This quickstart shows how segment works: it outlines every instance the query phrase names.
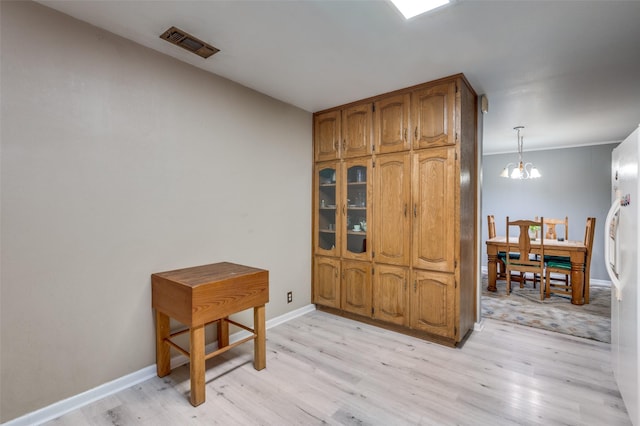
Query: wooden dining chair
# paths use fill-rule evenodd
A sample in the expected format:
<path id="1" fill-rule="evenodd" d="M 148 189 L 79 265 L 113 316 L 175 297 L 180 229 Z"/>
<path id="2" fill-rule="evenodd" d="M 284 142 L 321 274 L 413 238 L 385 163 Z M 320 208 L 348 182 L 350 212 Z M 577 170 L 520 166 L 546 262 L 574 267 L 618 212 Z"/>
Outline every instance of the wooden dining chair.
<path id="1" fill-rule="evenodd" d="M 501 251 L 496 255 L 498 256 L 497 263 L 496 279 L 504 280 L 506 276 L 505 272 L 506 268 L 505 264 L 506 252 Z M 495 220 L 493 215 L 487 215 L 488 225 L 488 239 L 494 238 L 497 236 Z M 523 275 L 515 274 L 510 278 L 514 281 L 519 282 L 521 287 L 523 287 L 527 280 L 523 280 Z M 510 256 L 517 258 L 519 256 L 514 253 Z"/>
<path id="2" fill-rule="evenodd" d="M 505 279 L 505 266 L 504 259 L 507 253 L 503 252 L 498 252 L 497 269 L 497 279 Z M 497 237 L 494 215 L 487 215 L 488 225 L 488 237 L 489 239 Z"/>
<path id="3" fill-rule="evenodd" d="M 570 281 L 564 282 L 558 282 L 557 278 L 551 276 L 552 273 L 568 275 L 571 270 L 571 265 L 570 258 L 558 258 L 546 261 L 546 270 L 545 289 L 546 297 L 550 297 L 550 293 L 571 294 L 573 285 Z M 584 241 L 586 249 L 584 271 L 584 295 L 585 303 L 589 304 L 590 270 L 591 258 L 595 233 L 596 217 L 588 217 L 586 223 Z"/>
<path id="4" fill-rule="evenodd" d="M 508 216 L 506 219 L 506 235 L 507 253 L 518 252 L 519 255 L 517 259 L 510 256 L 506 256 L 505 261 L 506 266 L 507 294 L 509 296 L 511 289 L 511 275 L 512 271 L 519 271 L 522 277 L 528 272 L 544 277 L 544 239 L 540 239 L 539 244 L 539 248 L 532 250 L 529 232 L 529 227 L 536 226 L 542 228 L 544 219 L 542 217 L 540 221 L 526 220 L 522 220 L 510 221 Z M 519 229 L 518 241 L 516 245 L 510 241 L 510 229 Z M 544 286 L 540 285 L 540 297 L 542 301 L 545 297 Z"/>
<path id="5" fill-rule="evenodd" d="M 544 220 L 544 226 L 540 229 L 544 231 L 544 239 L 553 239 L 557 240 L 560 238 L 567 242 L 568 238 L 568 215 L 564 219 L 546 218 Z M 545 258 L 545 262 L 559 260 L 564 261 L 568 258 L 547 255 Z M 567 273 L 563 278 L 557 278 L 557 280 L 562 280 L 565 286 L 569 286 L 569 277 Z M 539 277 L 534 274 L 534 283 L 540 282 L 545 277 Z M 564 231 L 560 237 L 556 227 L 562 227 Z M 536 239 L 540 235 L 538 231 L 536 231 Z M 538 221 L 539 219 L 536 215 L 535 220 Z"/>
<path id="6" fill-rule="evenodd" d="M 559 235 L 558 236 L 557 228 L 559 225 L 564 228 L 564 232 L 560 238 L 567 240 L 569 235 L 568 230 L 568 216 L 564 216 L 566 217 L 563 219 L 545 218 L 544 223 L 544 227 L 540 228 L 541 230 L 544 229 L 544 238 L 549 239 L 558 239 Z M 535 219 L 537 221 L 540 219 L 536 216 Z M 536 238 L 538 237 L 538 233 L 536 231 Z"/>

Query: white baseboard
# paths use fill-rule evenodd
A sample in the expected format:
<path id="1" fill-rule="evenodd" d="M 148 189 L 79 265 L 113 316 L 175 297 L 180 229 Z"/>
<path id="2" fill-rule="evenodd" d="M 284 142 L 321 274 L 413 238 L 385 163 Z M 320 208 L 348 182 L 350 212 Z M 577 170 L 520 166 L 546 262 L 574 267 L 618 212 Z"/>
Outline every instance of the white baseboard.
<path id="1" fill-rule="evenodd" d="M 474 323 L 474 328 L 473 328 L 475 332 L 479 332 L 483 331 L 485 325 L 485 321 L 484 318 L 481 318 L 480 321 Z"/>
<path id="2" fill-rule="evenodd" d="M 156 375 L 156 365 L 154 364 L 137 371 L 76 395 L 55 403 L 2 424 L 2 426 L 31 426 L 38 425 L 56 418 L 110 395 L 149 379 Z M 266 321 L 266 329 L 274 327 L 315 310 L 315 305 L 311 304 Z M 171 359 L 171 369 L 175 368 L 188 362 L 188 358 L 183 355 L 179 355 Z M 250 335 L 247 331 L 243 330 L 229 336 L 230 343 L 236 342 Z M 217 342 L 207 345 L 207 351 L 217 348 Z"/>
<path id="3" fill-rule="evenodd" d="M 610 280 L 590 279 L 590 286 L 598 286 L 611 287 L 612 283 Z"/>
<path id="4" fill-rule="evenodd" d="M 89 390 L 55 403 L 2 424 L 4 426 L 29 426 L 38 425 L 56 418 L 110 395 L 149 379 L 153 377 L 156 373 L 156 366 L 152 365 Z"/>

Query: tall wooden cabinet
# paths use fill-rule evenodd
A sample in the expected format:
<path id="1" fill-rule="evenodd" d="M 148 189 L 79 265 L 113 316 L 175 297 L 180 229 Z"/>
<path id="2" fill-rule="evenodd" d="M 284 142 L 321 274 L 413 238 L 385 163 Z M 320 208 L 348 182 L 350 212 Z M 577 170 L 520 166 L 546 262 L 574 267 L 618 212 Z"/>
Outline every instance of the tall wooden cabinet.
<path id="1" fill-rule="evenodd" d="M 412 101 L 412 123 L 414 130 L 414 145 L 415 149 L 455 144 L 455 114 L 456 82 L 448 81 L 414 90 L 411 95 Z"/>
<path id="2" fill-rule="evenodd" d="M 476 317 L 475 306 L 478 256 L 477 243 L 477 134 L 476 95 L 463 75 L 458 75 L 377 96 L 314 114 L 314 147 L 315 158 L 313 202 L 313 302 L 321 309 L 450 345 L 458 344 L 472 328 Z"/>
<path id="3" fill-rule="evenodd" d="M 412 212 L 411 197 L 411 170 L 410 153 L 405 153 L 383 155 L 376 157 L 376 168 L 374 186 L 376 213 L 374 219 L 374 230 L 376 237 L 374 241 L 374 251 L 377 262 L 392 265 L 409 265 L 411 241 L 411 216 Z"/>
<path id="4" fill-rule="evenodd" d="M 414 153 L 413 158 L 413 215 L 414 219 L 413 236 L 412 266 L 428 270 L 447 272 L 454 272 L 455 250 L 456 242 L 454 232 L 455 222 L 456 174 L 455 151 L 455 147 L 437 147 Z"/>
<path id="5" fill-rule="evenodd" d="M 391 265 L 381 264 L 376 264 L 375 272 L 373 276 L 373 318 L 382 321 L 401 326 L 409 326 L 409 268 Z"/>
<path id="6" fill-rule="evenodd" d="M 314 149 L 316 161 L 322 161 L 339 159 L 341 152 L 341 111 L 330 111 L 316 116 L 314 122 Z"/>
<path id="7" fill-rule="evenodd" d="M 378 153 L 386 153 L 402 151 L 408 151 L 410 147 L 409 120 L 410 104 L 410 93 L 402 93 L 385 97 L 375 102 L 374 106 L 375 112 L 375 130 L 374 128 L 375 141 L 374 150 Z"/>
<path id="8" fill-rule="evenodd" d="M 372 301 L 371 296 L 371 274 L 372 268 L 369 262 L 350 261 L 344 260 L 342 264 L 341 306 L 345 311 L 365 316 L 370 315 Z"/>
<path id="9" fill-rule="evenodd" d="M 365 103 L 345 108 L 342 112 L 342 129 L 343 141 L 342 150 L 344 158 L 357 157 L 357 156 L 370 155 L 372 151 L 371 140 L 373 108 L 371 103 Z"/>

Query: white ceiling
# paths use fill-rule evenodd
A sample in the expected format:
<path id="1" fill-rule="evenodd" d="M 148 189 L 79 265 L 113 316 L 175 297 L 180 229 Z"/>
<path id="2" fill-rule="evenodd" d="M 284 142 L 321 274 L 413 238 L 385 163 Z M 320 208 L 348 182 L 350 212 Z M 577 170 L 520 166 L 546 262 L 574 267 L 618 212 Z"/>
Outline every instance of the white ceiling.
<path id="1" fill-rule="evenodd" d="M 44 0 L 40 3 L 188 63 L 312 112 L 457 73 L 464 73 L 478 94 L 487 94 L 490 110 L 484 117 L 484 154 L 516 151 L 515 125 L 524 125 L 524 149 L 528 150 L 616 142 L 625 138 L 640 122 L 640 1 L 525 1 L 521 0 L 497 1 L 462 0 L 408 21 L 386 0 L 260 1 L 237 0 L 233 1 L 142 1 L 132 0 L 52 1 Z M 171 26 L 175 26 L 219 48 L 221 52 L 206 60 L 160 39 L 159 35 Z"/>

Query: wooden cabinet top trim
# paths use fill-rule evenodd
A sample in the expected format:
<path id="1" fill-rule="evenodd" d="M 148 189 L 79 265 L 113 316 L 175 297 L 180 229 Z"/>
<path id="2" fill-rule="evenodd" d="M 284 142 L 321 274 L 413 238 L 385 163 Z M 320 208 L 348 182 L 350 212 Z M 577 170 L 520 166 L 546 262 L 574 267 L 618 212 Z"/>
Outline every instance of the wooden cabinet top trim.
<path id="1" fill-rule="evenodd" d="M 400 89 L 366 98 L 341 105 L 314 112 L 314 116 L 335 110 L 339 110 L 352 107 L 353 106 L 366 103 L 372 103 L 384 98 L 395 95 L 425 88 L 435 85 L 457 80 L 461 80 L 471 91 L 475 95 L 476 95 L 475 91 L 462 72 L 457 74 L 431 81 Z"/>

